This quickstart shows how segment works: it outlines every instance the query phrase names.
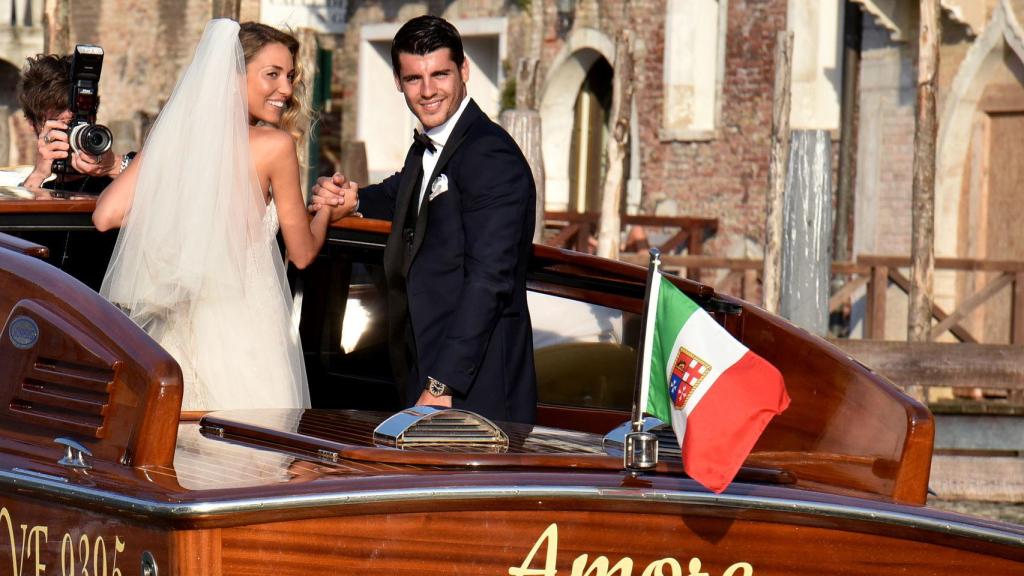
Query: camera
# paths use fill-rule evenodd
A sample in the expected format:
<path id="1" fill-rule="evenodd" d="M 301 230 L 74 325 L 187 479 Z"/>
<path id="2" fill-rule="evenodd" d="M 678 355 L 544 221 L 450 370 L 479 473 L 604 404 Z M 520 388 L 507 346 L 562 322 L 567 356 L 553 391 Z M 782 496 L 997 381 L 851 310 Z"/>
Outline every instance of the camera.
<path id="1" fill-rule="evenodd" d="M 98 89 L 103 57 L 103 51 L 100 46 L 80 44 L 75 47 L 71 65 L 68 106 L 72 116 L 67 133 L 71 152 L 83 152 L 95 156 L 105 154 L 112 146 L 113 136 L 110 130 L 105 126 L 95 123 L 99 104 Z M 61 174 L 71 174 L 76 172 L 70 163 L 70 158 L 53 160 L 52 171 Z"/>

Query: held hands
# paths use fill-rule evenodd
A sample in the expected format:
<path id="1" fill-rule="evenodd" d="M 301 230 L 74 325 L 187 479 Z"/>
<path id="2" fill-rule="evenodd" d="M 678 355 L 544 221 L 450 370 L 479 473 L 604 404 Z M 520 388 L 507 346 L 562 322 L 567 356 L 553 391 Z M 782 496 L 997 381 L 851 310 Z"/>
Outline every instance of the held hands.
<path id="1" fill-rule="evenodd" d="M 310 212 L 318 212 L 326 207 L 330 212 L 330 221 L 335 221 L 354 212 L 358 206 L 359 199 L 357 183 L 350 181 L 343 175 L 336 172 L 332 177 L 320 177 L 312 188 L 313 194 L 309 208 Z"/>

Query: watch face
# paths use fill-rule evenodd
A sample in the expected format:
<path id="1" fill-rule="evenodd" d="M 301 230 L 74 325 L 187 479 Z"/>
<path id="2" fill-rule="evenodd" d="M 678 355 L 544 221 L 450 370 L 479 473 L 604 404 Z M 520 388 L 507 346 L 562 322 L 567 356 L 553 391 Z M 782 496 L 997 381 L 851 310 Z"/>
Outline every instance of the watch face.
<path id="1" fill-rule="evenodd" d="M 446 386 L 442 383 L 435 379 L 431 378 L 428 380 L 429 384 L 428 389 L 431 395 L 436 396 L 441 396 L 445 394 L 446 390 Z"/>

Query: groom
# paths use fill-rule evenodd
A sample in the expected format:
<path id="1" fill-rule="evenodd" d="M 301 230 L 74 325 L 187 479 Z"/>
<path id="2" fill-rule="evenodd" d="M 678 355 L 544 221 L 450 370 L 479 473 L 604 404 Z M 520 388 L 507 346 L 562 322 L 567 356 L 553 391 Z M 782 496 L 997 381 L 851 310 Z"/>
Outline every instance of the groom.
<path id="1" fill-rule="evenodd" d="M 525 279 L 534 228 L 535 187 L 528 164 L 512 138 L 485 115 L 466 93 L 469 70 L 458 31 L 441 17 L 421 16 L 408 21 L 397 33 L 392 43 L 391 56 L 396 85 L 424 129 L 416 132 L 401 171 L 378 184 L 358 189 L 341 175 L 319 179 L 314 188 L 313 210 L 328 204 L 340 218 L 343 204 L 355 202 L 365 216 L 393 221 L 383 258 L 387 281 L 391 356 L 395 377 L 403 384 L 407 405 L 437 405 L 468 409 L 493 419 L 532 423 L 535 419 L 537 394 L 533 358 L 532 330 L 526 298 Z"/>

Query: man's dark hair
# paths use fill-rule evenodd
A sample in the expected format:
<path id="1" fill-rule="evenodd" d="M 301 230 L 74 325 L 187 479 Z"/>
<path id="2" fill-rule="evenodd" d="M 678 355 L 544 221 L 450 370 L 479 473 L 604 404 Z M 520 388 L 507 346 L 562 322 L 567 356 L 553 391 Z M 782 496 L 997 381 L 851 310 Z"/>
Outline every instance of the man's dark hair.
<path id="1" fill-rule="evenodd" d="M 454 26 L 442 18 L 436 16 L 424 15 L 409 20 L 400 28 L 393 40 L 391 47 L 391 58 L 394 75 L 398 76 L 400 72 L 399 54 L 404 53 L 422 56 L 440 49 L 446 48 L 450 49 L 451 59 L 457 66 L 461 67 L 465 59 L 462 41 L 459 33 Z"/>
<path id="2" fill-rule="evenodd" d="M 68 99 L 70 83 L 71 56 L 50 55 L 38 55 L 34 58 L 29 58 L 23 71 L 18 91 L 19 102 L 25 116 L 38 132 L 46 120 L 46 115 L 55 112 L 62 112 L 68 108 Z"/>

